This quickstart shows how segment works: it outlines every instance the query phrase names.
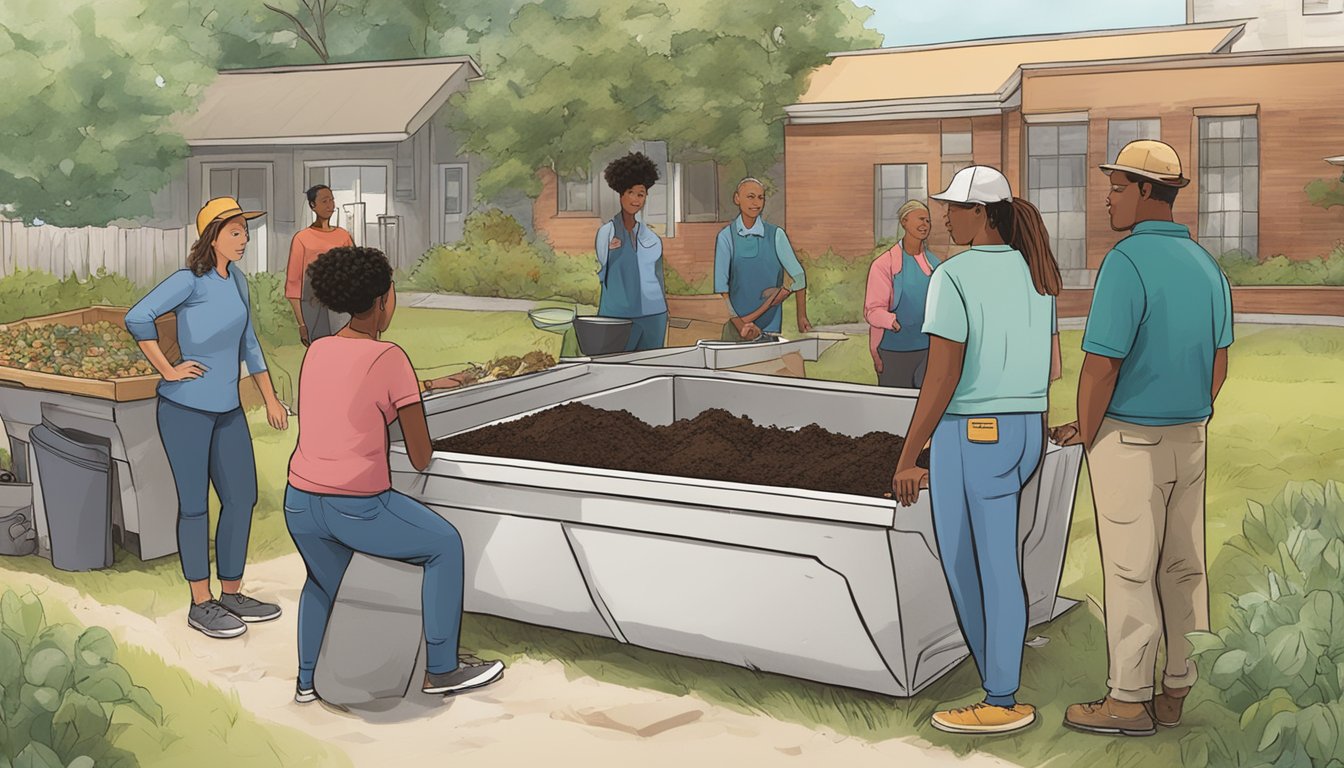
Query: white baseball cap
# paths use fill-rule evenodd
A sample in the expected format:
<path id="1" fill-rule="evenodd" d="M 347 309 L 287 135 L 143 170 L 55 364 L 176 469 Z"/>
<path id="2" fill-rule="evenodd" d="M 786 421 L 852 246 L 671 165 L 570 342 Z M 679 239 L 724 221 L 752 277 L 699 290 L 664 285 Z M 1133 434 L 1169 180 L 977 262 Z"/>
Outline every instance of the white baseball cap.
<path id="1" fill-rule="evenodd" d="M 945 191 L 939 194 L 930 196 L 934 199 L 947 202 L 969 204 L 985 204 L 1012 200 L 1013 196 L 1009 183 L 1005 176 L 995 168 L 977 165 L 965 168 L 957 172 Z"/>

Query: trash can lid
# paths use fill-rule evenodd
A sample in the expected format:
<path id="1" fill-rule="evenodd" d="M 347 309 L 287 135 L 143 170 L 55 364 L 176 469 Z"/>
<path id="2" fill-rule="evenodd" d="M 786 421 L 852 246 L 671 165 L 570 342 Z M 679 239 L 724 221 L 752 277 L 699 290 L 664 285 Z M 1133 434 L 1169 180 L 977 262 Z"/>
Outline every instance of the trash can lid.
<path id="1" fill-rule="evenodd" d="M 30 429 L 30 442 L 73 461 L 81 462 L 95 468 L 105 468 L 110 466 L 110 453 L 106 447 L 78 441 L 68 433 L 49 423 L 44 423 Z"/>

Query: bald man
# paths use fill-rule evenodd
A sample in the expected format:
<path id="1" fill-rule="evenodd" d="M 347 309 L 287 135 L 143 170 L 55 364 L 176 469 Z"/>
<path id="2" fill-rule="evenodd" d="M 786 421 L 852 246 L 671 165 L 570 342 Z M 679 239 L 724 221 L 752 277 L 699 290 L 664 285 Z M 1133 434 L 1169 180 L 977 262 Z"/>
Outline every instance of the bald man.
<path id="1" fill-rule="evenodd" d="M 724 335 L 752 341 L 763 333 L 779 335 L 782 325 L 782 302 L 791 294 L 796 296 L 797 320 L 800 331 L 808 332 L 812 329 L 806 313 L 806 283 L 804 271 L 783 229 L 765 221 L 762 215 L 766 199 L 764 185 L 756 178 L 745 178 L 738 184 L 733 199 L 741 214 L 718 234 L 715 249 L 714 290 L 725 297 L 732 320 Z"/>

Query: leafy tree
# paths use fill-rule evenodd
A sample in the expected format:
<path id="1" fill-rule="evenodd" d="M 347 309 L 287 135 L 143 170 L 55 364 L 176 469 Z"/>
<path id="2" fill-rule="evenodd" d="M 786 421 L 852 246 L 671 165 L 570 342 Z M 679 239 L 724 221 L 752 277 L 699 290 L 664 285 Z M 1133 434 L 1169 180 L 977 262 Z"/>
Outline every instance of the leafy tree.
<path id="1" fill-rule="evenodd" d="M 862 25 L 871 11 L 840 0 L 767 0 L 751 3 L 729 3 L 704 0 L 673 5 L 644 0 L 616 8 L 603 0 L 545 0 L 521 8 L 508 28 L 488 34 L 480 42 L 485 81 L 474 85 L 450 120 L 466 136 L 466 149 L 493 161 L 477 183 L 482 198 L 511 188 L 537 192 L 536 168 L 550 167 L 563 174 L 586 170 L 593 151 L 644 139 L 665 139 L 673 155 L 695 150 L 752 174 L 765 174 L 782 152 L 783 107 L 798 100 L 810 72 L 827 61 L 828 51 L 878 46 L 881 36 Z"/>
<path id="2" fill-rule="evenodd" d="M 188 150 L 183 138 L 171 131 L 171 117 L 193 107 L 204 85 L 213 78 L 217 50 L 205 26 L 190 23 L 186 0 L 152 0 L 138 0 L 5 0 L 0 19 L 0 68 L 6 75 L 0 99 L 0 192 L 11 216 L 69 226 L 94 225 L 150 213 L 150 194 L 163 187 L 179 170 Z"/>

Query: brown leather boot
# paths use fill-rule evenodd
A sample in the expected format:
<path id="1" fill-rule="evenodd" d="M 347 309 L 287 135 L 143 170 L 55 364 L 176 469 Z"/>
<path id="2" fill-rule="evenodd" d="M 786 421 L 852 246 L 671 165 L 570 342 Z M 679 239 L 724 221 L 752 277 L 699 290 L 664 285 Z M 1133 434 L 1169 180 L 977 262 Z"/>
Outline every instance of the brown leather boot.
<path id="1" fill-rule="evenodd" d="M 1189 686 L 1184 688 L 1167 688 L 1153 698 L 1153 711 L 1154 719 L 1158 725 L 1169 728 L 1179 726 L 1181 719 L 1184 701 L 1190 690 Z"/>
<path id="2" fill-rule="evenodd" d="M 1145 703 L 1120 702 L 1108 696 L 1100 701 L 1070 705 L 1067 709 L 1064 724 L 1074 729 L 1091 733 L 1110 735 L 1141 736 L 1153 735 L 1156 731 L 1156 725 Z"/>

